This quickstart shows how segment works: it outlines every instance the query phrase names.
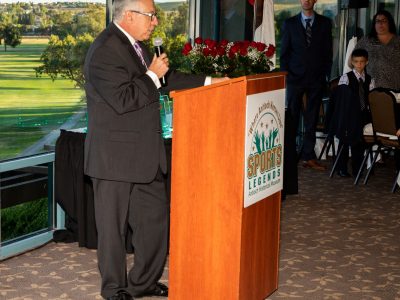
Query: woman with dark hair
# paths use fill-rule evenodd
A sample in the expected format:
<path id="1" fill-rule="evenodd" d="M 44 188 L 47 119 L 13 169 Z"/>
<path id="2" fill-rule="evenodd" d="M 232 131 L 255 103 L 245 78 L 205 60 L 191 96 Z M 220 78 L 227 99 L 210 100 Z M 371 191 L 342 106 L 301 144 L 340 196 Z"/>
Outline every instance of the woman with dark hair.
<path id="1" fill-rule="evenodd" d="M 360 39 L 355 48 L 362 48 L 368 51 L 369 55 L 368 73 L 375 79 L 375 86 L 396 90 L 400 90 L 400 37 L 397 36 L 395 23 L 391 14 L 385 10 L 379 10 L 373 18 L 370 33 L 366 36 Z"/>

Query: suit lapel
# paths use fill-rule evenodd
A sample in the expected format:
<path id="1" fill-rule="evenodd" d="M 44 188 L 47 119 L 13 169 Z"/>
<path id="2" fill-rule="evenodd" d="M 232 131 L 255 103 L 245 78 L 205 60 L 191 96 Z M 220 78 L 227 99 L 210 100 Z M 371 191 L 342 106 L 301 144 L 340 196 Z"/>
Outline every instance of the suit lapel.
<path id="1" fill-rule="evenodd" d="M 146 72 L 147 70 L 147 69 L 143 64 L 140 57 L 139 57 L 134 48 L 131 44 L 127 45 L 126 46 L 128 50 L 132 55 L 132 56 L 136 63 L 140 67 L 143 72 Z"/>
<path id="2" fill-rule="evenodd" d="M 314 21 L 311 27 L 312 31 L 312 39 L 314 39 L 318 40 L 318 36 L 320 31 L 321 31 L 321 26 L 320 21 L 321 23 L 320 15 L 318 15 L 315 11 L 314 13 Z M 301 14 L 302 13 L 298 14 L 297 23 L 296 21 L 299 36 L 305 37 L 303 39 L 304 46 L 305 45 L 306 47 L 306 42 L 305 29 L 302 23 L 302 18 Z"/>
<path id="3" fill-rule="evenodd" d="M 143 42 L 139 42 L 140 45 L 142 49 L 143 53 L 144 59 L 148 67 L 151 63 L 151 55 L 148 49 Z"/>
<path id="4" fill-rule="evenodd" d="M 312 30 L 313 36 L 318 36 L 318 35 L 322 28 L 321 27 L 322 23 L 321 25 L 321 21 L 320 14 L 319 16 L 316 12 L 315 14 L 314 23 L 313 22 Z"/>
<path id="5" fill-rule="evenodd" d="M 306 44 L 306 40 L 305 31 L 304 27 L 302 23 L 302 17 L 300 12 L 297 16 L 296 27 L 297 27 L 298 37 L 302 37 L 302 42 L 305 48 L 307 46 Z M 312 28 L 314 27 L 313 25 Z"/>
<path id="6" fill-rule="evenodd" d="M 129 40 L 124 33 L 119 30 L 117 26 L 112 22 L 111 22 L 109 26 L 111 32 L 117 36 L 121 41 L 121 42 L 131 55 L 136 64 L 139 68 L 144 74 L 147 70 L 145 66 L 143 66 L 143 65 L 140 58 L 132 45 Z"/>

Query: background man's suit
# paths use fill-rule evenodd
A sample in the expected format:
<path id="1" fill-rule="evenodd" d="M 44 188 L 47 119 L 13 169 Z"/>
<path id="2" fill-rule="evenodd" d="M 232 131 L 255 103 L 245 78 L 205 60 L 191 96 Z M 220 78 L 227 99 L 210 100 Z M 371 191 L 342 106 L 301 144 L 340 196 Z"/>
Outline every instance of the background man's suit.
<path id="1" fill-rule="evenodd" d="M 306 161 L 311 160 L 315 158 L 314 145 L 315 147 L 315 130 L 324 88 L 326 83 L 327 77 L 329 78 L 332 61 L 332 47 L 331 20 L 314 12 L 314 20 L 312 24 L 312 36 L 311 43 L 308 47 L 306 40 L 306 35 L 301 13 L 286 20 L 283 25 L 282 30 L 280 63 L 282 71 L 287 71 L 286 103 L 287 111 L 287 118 L 290 118 L 289 122 L 290 126 L 285 130 L 286 141 L 285 142 L 285 159 L 293 160 L 289 163 L 291 169 L 297 168 L 294 158 L 296 155 L 296 147 L 295 143 L 300 113 L 302 105 L 303 94 L 305 93 L 307 97 L 307 105 L 304 114 L 304 124 L 305 134 L 303 142 L 302 159 Z M 297 182 L 294 188 L 297 193 Z M 297 169 L 293 171 L 297 173 Z"/>
<path id="2" fill-rule="evenodd" d="M 167 169 L 165 150 L 161 134 L 159 92 L 151 78 L 145 74 L 146 69 L 127 37 L 112 22 L 97 38 L 88 51 L 84 69 L 88 110 L 88 129 L 85 145 L 85 173 L 91 177 L 94 182 L 96 226 L 102 228 L 103 235 L 99 235 L 98 253 L 99 267 L 102 277 L 102 295 L 108 298 L 120 289 L 112 284 L 116 281 L 127 281 L 126 289 L 131 295 L 135 296 L 148 290 L 161 276 L 167 252 L 169 213 L 169 204 L 166 196 L 162 173 L 166 173 Z M 173 71 L 167 74 L 168 90 L 196 87 L 204 85 L 205 76 L 184 75 Z M 133 230 L 132 242 L 135 249 L 135 265 L 126 279 L 126 273 L 120 271 L 121 265 L 125 266 L 124 254 L 125 248 L 125 236 L 128 226 Z M 115 205 L 114 198 L 124 196 L 129 199 L 129 203 L 121 202 Z M 147 49 L 141 43 L 145 59 L 150 64 L 151 57 Z M 112 270 L 106 274 L 103 270 Z M 135 198 L 128 198 L 135 193 Z M 115 222 L 112 227 L 108 222 Z M 98 220 L 107 220 L 105 223 Z"/>

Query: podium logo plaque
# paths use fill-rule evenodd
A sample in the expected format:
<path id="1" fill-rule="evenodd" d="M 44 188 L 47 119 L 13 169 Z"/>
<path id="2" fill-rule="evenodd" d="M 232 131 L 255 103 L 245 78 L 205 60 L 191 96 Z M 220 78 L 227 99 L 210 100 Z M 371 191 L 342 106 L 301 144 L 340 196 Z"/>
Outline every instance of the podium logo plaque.
<path id="1" fill-rule="evenodd" d="M 247 207 L 279 191 L 283 188 L 283 165 L 284 131 L 285 99 L 285 89 L 271 91 L 247 96 L 246 107 L 245 155 L 244 184 L 244 207 Z"/>

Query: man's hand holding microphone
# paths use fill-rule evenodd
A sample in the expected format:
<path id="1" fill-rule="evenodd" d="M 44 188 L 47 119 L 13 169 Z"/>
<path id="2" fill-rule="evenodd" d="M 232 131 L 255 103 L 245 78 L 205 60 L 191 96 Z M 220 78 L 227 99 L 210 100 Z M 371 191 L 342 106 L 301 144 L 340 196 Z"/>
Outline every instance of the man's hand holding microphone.
<path id="1" fill-rule="evenodd" d="M 155 54 L 151 63 L 148 69 L 156 74 L 159 79 L 162 86 L 166 86 L 167 85 L 165 77 L 165 75 L 169 69 L 169 61 L 167 56 L 163 51 L 162 45 L 163 43 L 162 38 L 158 37 L 154 39 L 153 44 L 155 52 Z"/>

